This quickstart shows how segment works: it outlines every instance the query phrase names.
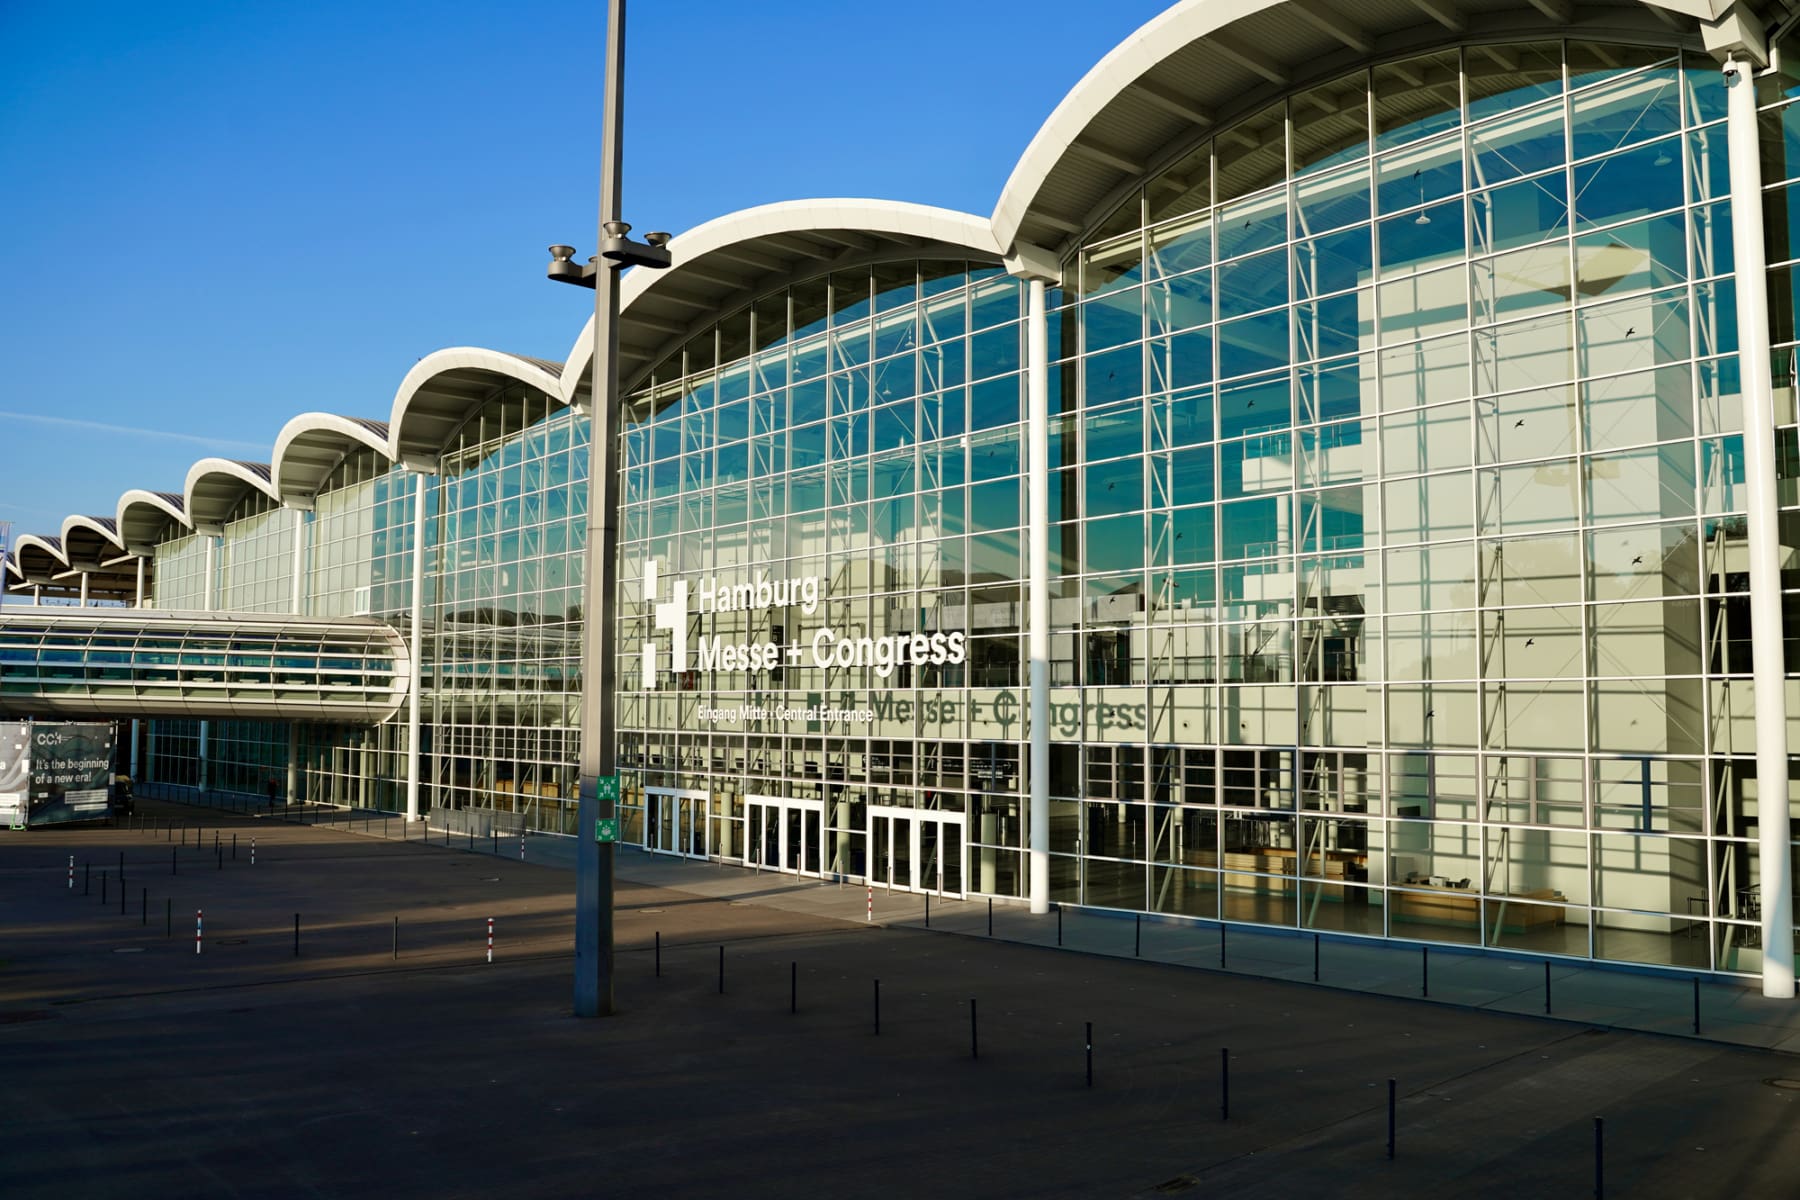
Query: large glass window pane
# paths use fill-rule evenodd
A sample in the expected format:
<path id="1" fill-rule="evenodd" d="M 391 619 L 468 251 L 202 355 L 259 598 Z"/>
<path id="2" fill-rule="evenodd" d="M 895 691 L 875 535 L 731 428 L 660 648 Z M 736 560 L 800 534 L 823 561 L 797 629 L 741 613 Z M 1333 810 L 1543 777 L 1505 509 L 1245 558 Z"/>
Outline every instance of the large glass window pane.
<path id="1" fill-rule="evenodd" d="M 1565 159 L 1565 130 L 1562 104 L 1555 103 L 1501 118 L 1471 130 L 1470 137 L 1475 185 L 1489 186 L 1561 166 Z"/>
<path id="2" fill-rule="evenodd" d="M 1376 161 L 1376 173 L 1379 211 L 1385 214 L 1423 206 L 1454 196 L 1464 189 L 1462 137 L 1453 136 L 1388 153 Z"/>
<path id="3" fill-rule="evenodd" d="M 1365 225 L 1298 243 L 1295 248 L 1295 270 L 1297 293 L 1303 297 L 1321 296 L 1366 285 L 1372 275 L 1372 252 L 1371 229 Z"/>
<path id="4" fill-rule="evenodd" d="M 1464 58 L 1470 120 L 1474 121 L 1519 109 L 1535 101 L 1561 94 L 1563 82 L 1562 45 L 1558 42 L 1469 47 Z"/>
<path id="5" fill-rule="evenodd" d="M 1345 77 L 1295 95 L 1290 102 L 1294 172 L 1298 176 L 1368 155 L 1368 78 L 1366 72 L 1358 71 Z"/>
<path id="6" fill-rule="evenodd" d="M 1555 173 L 1475 193 L 1471 196 L 1470 215 L 1474 245 L 1477 252 L 1504 250 L 1564 235 L 1568 229 L 1567 183 L 1563 173 Z"/>
<path id="7" fill-rule="evenodd" d="M 1589 457 L 1584 469 L 1589 520 L 1596 524 L 1687 517 L 1695 513 L 1694 457 L 1691 443 L 1685 443 Z"/>
<path id="8" fill-rule="evenodd" d="M 1680 95 L 1677 70 L 1672 66 L 1624 77 L 1576 95 L 1572 104 L 1571 139 L 1574 156 L 1578 159 L 1600 154 L 1678 131 L 1681 126 Z M 1664 152 L 1679 159 L 1679 143 L 1671 143 Z"/>
<path id="9" fill-rule="evenodd" d="M 1407 144 L 1457 127 L 1461 120 L 1460 71 L 1459 56 L 1454 50 L 1377 66 L 1373 72 L 1373 83 L 1377 150 Z"/>
<path id="10" fill-rule="evenodd" d="M 1573 172 L 1577 230 L 1680 206 L 1683 200 L 1682 176 L 1677 142 L 1658 143 L 1578 165 Z"/>
<path id="11" fill-rule="evenodd" d="M 1168 333 L 1210 322 L 1213 318 L 1212 271 L 1200 270 L 1151 284 L 1147 290 L 1151 335 Z"/>
<path id="12" fill-rule="evenodd" d="M 1218 328 L 1219 356 L 1219 374 L 1222 379 L 1287 365 L 1290 361 L 1288 313 L 1284 310 L 1275 311 L 1222 324 Z"/>
<path id="13" fill-rule="evenodd" d="M 1218 310 L 1221 321 L 1289 302 L 1289 288 L 1287 252 L 1284 248 L 1240 259 L 1220 267 L 1218 271 Z"/>

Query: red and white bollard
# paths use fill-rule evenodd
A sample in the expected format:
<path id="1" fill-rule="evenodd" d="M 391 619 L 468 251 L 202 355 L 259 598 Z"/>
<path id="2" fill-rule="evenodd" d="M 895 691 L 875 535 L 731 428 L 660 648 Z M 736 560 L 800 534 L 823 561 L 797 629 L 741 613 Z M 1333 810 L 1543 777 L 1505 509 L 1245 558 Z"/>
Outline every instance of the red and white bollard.
<path id="1" fill-rule="evenodd" d="M 203 920 L 203 910 L 197 909 L 196 916 L 195 954 L 199 956 L 202 952 Z"/>
<path id="2" fill-rule="evenodd" d="M 866 921 L 872 922 L 873 900 L 873 891 L 872 884 L 868 886 L 867 895 L 867 912 Z"/>
<path id="3" fill-rule="evenodd" d="M 74 869 L 75 861 L 74 856 L 70 855 L 68 863 L 68 888 L 72 891 L 73 885 Z"/>
<path id="4" fill-rule="evenodd" d="M 522 829 L 519 838 L 519 855 L 520 861 L 524 861 L 526 856 L 526 834 Z"/>
<path id="5" fill-rule="evenodd" d="M 487 919 L 487 962 L 491 964 L 493 960 L 493 933 L 494 921 L 491 917 Z"/>
<path id="6" fill-rule="evenodd" d="M 254 867 L 256 859 L 256 838 L 252 836 L 250 846 L 250 865 Z"/>

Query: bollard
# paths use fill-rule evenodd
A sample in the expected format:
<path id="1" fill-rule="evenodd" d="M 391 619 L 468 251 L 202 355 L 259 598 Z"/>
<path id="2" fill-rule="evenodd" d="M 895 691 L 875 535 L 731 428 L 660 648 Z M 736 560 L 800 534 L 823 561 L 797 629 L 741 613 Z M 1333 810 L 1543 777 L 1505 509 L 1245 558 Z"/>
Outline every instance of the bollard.
<path id="1" fill-rule="evenodd" d="M 723 996 L 725 989 L 725 947 L 721 944 L 718 948 L 718 993 Z"/>
<path id="2" fill-rule="evenodd" d="M 1221 1048 L 1221 1121 L 1229 1121 L 1229 1048 Z"/>
<path id="3" fill-rule="evenodd" d="M 1387 1109 L 1388 1113 L 1388 1129 L 1386 1149 L 1386 1157 L 1391 1161 L 1395 1156 L 1396 1104 L 1396 1081 L 1391 1078 L 1387 1081 L 1388 1097 Z"/>
<path id="4" fill-rule="evenodd" d="M 170 823 L 164 827 L 165 837 L 165 842 L 171 842 L 173 839 L 173 832 L 174 824 L 172 818 Z"/>
<path id="5" fill-rule="evenodd" d="M 221 835 L 219 831 L 215 829 L 215 853 L 218 854 L 221 850 Z"/>
<path id="6" fill-rule="evenodd" d="M 1603 1200 L 1604 1192 L 1603 1118 L 1594 1117 L 1594 1200 Z"/>
<path id="7" fill-rule="evenodd" d="M 300 953 L 300 914 L 296 913 L 294 916 L 294 925 L 293 954 L 297 958 Z"/>
<path id="8" fill-rule="evenodd" d="M 68 861 L 68 889 L 72 894 L 75 859 L 73 855 L 70 855 Z"/>
<path id="9" fill-rule="evenodd" d="M 1057 919 L 1057 947 L 1063 946 L 1063 910 L 1060 902 L 1056 905 Z"/>
<path id="10" fill-rule="evenodd" d="M 1320 976 L 1320 935 L 1315 932 L 1313 963 L 1313 981 L 1318 983 Z"/>
<path id="11" fill-rule="evenodd" d="M 526 856 L 526 836 L 523 828 L 519 835 L 519 857 L 520 861 L 524 861 Z"/>
<path id="12" fill-rule="evenodd" d="M 990 896 L 988 900 L 987 927 L 987 936 L 993 937 L 993 900 Z"/>
<path id="13" fill-rule="evenodd" d="M 881 1031 L 879 982 L 878 978 L 873 981 L 873 1002 L 874 1024 L 874 1035 L 879 1036 Z"/>
<path id="14" fill-rule="evenodd" d="M 790 962 L 790 1014 L 797 1014 L 797 962 Z"/>
<path id="15" fill-rule="evenodd" d="M 393 919 L 391 957 L 393 961 L 397 961 L 399 919 L 396 915 Z"/>
<path id="16" fill-rule="evenodd" d="M 924 898 L 924 924 L 928 930 L 930 926 L 930 895 L 926 894 Z"/>
<path id="17" fill-rule="evenodd" d="M 223 847 L 215 844 L 216 869 L 222 870 L 223 862 Z"/>
<path id="18" fill-rule="evenodd" d="M 1544 1011 L 1547 1016 L 1552 1013 L 1551 964 L 1547 959 L 1544 963 Z"/>
<path id="19" fill-rule="evenodd" d="M 196 913 L 196 924 L 195 951 L 196 955 L 201 955 L 202 949 L 203 910 L 197 908 Z"/>
<path id="20" fill-rule="evenodd" d="M 1700 1016 L 1700 982 L 1698 977 L 1693 977 L 1692 985 L 1693 1032 L 1697 1036 L 1701 1033 Z"/>
<path id="21" fill-rule="evenodd" d="M 1226 965 L 1226 927 L 1224 923 L 1221 923 L 1219 929 L 1220 934 L 1219 953 L 1219 965 L 1220 969 L 1225 969 Z"/>
<path id="22" fill-rule="evenodd" d="M 234 831 L 232 842 L 231 857 L 236 862 L 238 855 L 238 836 Z"/>
<path id="23" fill-rule="evenodd" d="M 494 919 L 490 916 L 487 920 L 487 961 L 490 965 L 493 960 L 493 935 Z"/>
<path id="24" fill-rule="evenodd" d="M 1134 958 L 1141 957 L 1141 914 L 1134 914 Z"/>
<path id="25" fill-rule="evenodd" d="M 1429 998 L 1429 971 L 1428 946 L 1422 946 L 1422 996 Z"/>
<path id="26" fill-rule="evenodd" d="M 250 843 L 250 865 L 254 866 L 256 862 L 256 838 L 253 836 Z"/>
<path id="27" fill-rule="evenodd" d="M 1093 1086 L 1093 1025 L 1091 1021 L 1085 1023 L 1086 1055 L 1086 1086 L 1090 1088 Z"/>
<path id="28" fill-rule="evenodd" d="M 660 931 L 656 931 L 654 935 L 654 971 L 655 977 L 660 978 Z"/>
<path id="29" fill-rule="evenodd" d="M 978 1059 L 977 1022 L 977 1004 L 975 999 L 971 998 L 969 1003 L 970 1017 L 971 1059 Z"/>
<path id="30" fill-rule="evenodd" d="M 866 922 L 872 922 L 873 896 L 872 884 L 867 888 L 867 897 Z"/>

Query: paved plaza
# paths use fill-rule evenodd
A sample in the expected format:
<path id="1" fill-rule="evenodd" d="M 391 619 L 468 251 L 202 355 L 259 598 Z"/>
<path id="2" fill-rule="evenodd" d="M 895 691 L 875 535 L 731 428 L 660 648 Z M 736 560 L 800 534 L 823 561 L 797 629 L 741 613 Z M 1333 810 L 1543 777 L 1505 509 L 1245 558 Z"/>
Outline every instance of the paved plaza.
<path id="1" fill-rule="evenodd" d="M 4 1196 L 721 1195 L 1152 1196 L 1190 1194 L 1378 1196 L 1420 1192 L 1496 1197 L 1593 1195 L 1595 1117 L 1604 1118 L 1604 1189 L 1614 1196 L 1791 1196 L 1799 1141 L 1792 1110 L 1800 1080 L 1789 1011 L 1729 982 L 1703 984 L 1704 1038 L 1691 1035 L 1689 979 L 1553 966 L 1553 1016 L 1543 1016 L 1541 963 L 1432 951 L 1422 980 L 1419 950 L 1324 940 L 1315 986 L 1312 939 L 1229 932 L 1221 971 L 1217 929 L 1075 913 L 1038 918 L 1006 905 L 958 902 L 914 898 L 864 890 L 622 851 L 616 1019 L 570 1019 L 569 842 L 468 838 L 399 839 L 399 822 L 303 824 L 147 800 L 135 828 L 58 828 L 0 835 L 0 1178 Z M 1395 1157 L 1387 1158 L 1387 1080 L 1396 1079 Z M 203 952 L 195 954 L 195 911 L 204 911 Z"/>

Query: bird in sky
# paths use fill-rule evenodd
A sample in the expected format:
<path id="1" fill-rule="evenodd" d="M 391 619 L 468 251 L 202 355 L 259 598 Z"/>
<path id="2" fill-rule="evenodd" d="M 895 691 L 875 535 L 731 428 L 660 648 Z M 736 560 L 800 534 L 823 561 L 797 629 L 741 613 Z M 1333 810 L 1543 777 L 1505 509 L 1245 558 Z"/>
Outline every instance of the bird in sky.
<path id="1" fill-rule="evenodd" d="M 1632 560 L 1632 565 L 1641 565 L 1643 561 L 1642 555 L 1637 555 Z"/>
<path id="2" fill-rule="evenodd" d="M 1531 637 L 1526 640 L 1525 646 L 1529 647 L 1535 644 L 1535 637 Z"/>
<path id="3" fill-rule="evenodd" d="M 1515 425 L 1512 427 L 1516 429 L 1522 427 L 1525 423 L 1524 419 L 1521 418 L 1515 421 Z"/>

